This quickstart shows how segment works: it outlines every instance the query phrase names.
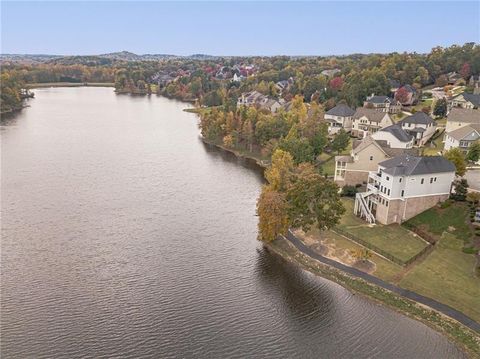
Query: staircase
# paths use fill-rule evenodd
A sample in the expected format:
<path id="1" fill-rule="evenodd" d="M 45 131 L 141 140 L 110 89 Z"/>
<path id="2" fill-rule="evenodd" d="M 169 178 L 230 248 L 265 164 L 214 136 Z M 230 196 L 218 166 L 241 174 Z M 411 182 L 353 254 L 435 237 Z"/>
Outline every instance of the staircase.
<path id="1" fill-rule="evenodd" d="M 358 193 L 356 194 L 354 211 L 356 215 L 360 215 L 360 217 L 365 219 L 368 223 L 375 223 L 375 217 L 370 210 L 366 201 L 365 198 L 366 198 L 373 193 L 370 192 L 361 192 L 363 193 Z"/>

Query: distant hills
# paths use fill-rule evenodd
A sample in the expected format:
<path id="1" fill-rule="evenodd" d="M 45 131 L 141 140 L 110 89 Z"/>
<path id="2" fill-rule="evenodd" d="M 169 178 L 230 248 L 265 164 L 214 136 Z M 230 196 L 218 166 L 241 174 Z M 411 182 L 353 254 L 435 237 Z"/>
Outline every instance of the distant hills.
<path id="1" fill-rule="evenodd" d="M 184 59 L 207 60 L 219 58 L 216 56 L 201 54 L 196 54 L 185 56 L 166 54 L 144 54 L 140 55 L 127 51 L 121 51 L 119 52 L 115 52 L 97 55 L 86 55 L 70 56 L 41 54 L 0 54 L 0 61 L 5 62 L 36 63 L 47 63 L 52 62 L 65 64 L 74 63 L 107 64 L 116 61 L 134 62 L 137 61 L 156 61 L 168 59 Z"/>

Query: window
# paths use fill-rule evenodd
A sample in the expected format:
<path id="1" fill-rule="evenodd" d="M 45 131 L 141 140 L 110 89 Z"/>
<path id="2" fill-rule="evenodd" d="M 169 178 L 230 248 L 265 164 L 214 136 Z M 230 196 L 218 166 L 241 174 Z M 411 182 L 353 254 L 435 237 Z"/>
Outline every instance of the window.
<path id="1" fill-rule="evenodd" d="M 421 184 L 424 184 L 424 178 L 421 179 Z"/>
<path id="2" fill-rule="evenodd" d="M 389 203 L 387 199 L 385 202 L 385 206 L 387 206 L 388 208 Z"/>
<path id="3" fill-rule="evenodd" d="M 403 182 L 402 181 L 402 178 L 399 178 L 399 183 Z"/>
<path id="4" fill-rule="evenodd" d="M 434 177 L 434 182 L 438 181 L 437 180 L 437 177 Z"/>
<path id="5" fill-rule="evenodd" d="M 389 176 L 386 176 L 386 180 L 389 181 Z"/>
<path id="6" fill-rule="evenodd" d="M 433 178 L 430 178 L 430 184 L 433 183 Z"/>
<path id="7" fill-rule="evenodd" d="M 388 194 L 390 197 L 390 189 L 388 189 Z"/>
<path id="8" fill-rule="evenodd" d="M 373 156 L 370 156 L 369 160 L 370 158 L 370 161 L 373 161 Z"/>
<path id="9" fill-rule="evenodd" d="M 405 196 L 404 195 L 404 190 L 402 190 L 401 193 L 401 197 Z"/>

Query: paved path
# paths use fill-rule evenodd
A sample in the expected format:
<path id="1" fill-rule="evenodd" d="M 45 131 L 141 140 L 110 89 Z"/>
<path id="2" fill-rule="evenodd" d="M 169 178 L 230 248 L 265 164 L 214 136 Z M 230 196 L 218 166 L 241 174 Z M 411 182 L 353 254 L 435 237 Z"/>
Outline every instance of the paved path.
<path id="1" fill-rule="evenodd" d="M 319 254 L 307 246 L 290 231 L 286 234 L 286 239 L 290 241 L 300 252 L 314 259 L 354 276 L 365 280 L 370 283 L 371 283 L 407 298 L 425 305 L 456 320 L 471 329 L 480 334 L 480 324 L 464 314 L 449 306 L 432 299 L 411 291 L 401 288 L 355 268 L 347 266 L 334 260 L 325 257 Z"/>

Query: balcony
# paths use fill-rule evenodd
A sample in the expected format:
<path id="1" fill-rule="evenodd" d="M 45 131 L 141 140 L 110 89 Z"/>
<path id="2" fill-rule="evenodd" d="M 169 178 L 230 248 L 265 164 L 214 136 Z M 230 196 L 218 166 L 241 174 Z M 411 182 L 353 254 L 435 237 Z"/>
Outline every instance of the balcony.
<path id="1" fill-rule="evenodd" d="M 370 171 L 369 174 L 369 179 L 373 179 L 376 182 L 380 182 L 381 180 L 381 173 L 378 173 L 374 171 Z"/>
<path id="2" fill-rule="evenodd" d="M 372 183 L 368 183 L 367 185 L 367 189 L 369 193 L 370 192 L 374 194 L 378 194 L 379 190 L 379 185 L 376 185 Z"/>

